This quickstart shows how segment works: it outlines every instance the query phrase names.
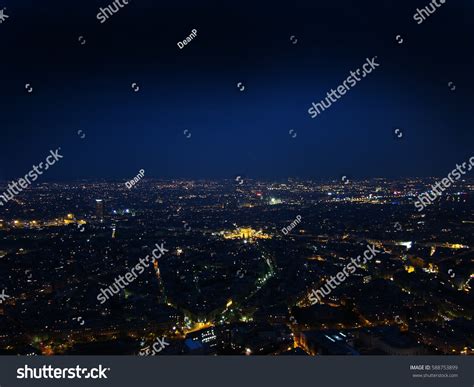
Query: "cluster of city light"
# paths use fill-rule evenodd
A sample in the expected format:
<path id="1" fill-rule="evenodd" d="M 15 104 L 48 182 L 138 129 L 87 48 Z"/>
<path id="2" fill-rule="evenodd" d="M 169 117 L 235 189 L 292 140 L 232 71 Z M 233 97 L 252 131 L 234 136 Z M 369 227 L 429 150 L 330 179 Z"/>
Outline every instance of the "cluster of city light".
<path id="1" fill-rule="evenodd" d="M 62 218 L 57 218 L 50 220 L 43 221 L 35 220 L 13 220 L 13 227 L 18 228 L 33 228 L 50 227 L 54 227 L 65 226 L 73 224 L 82 225 L 88 223 L 84 220 L 76 219 L 74 214 L 69 213 L 66 217 Z"/>
<path id="2" fill-rule="evenodd" d="M 247 241 L 251 241 L 257 239 L 271 239 L 272 237 L 271 235 L 263 233 L 262 229 L 258 231 L 249 227 L 247 228 L 238 228 L 233 231 L 222 231 L 221 234 L 225 239 L 242 239 Z"/>

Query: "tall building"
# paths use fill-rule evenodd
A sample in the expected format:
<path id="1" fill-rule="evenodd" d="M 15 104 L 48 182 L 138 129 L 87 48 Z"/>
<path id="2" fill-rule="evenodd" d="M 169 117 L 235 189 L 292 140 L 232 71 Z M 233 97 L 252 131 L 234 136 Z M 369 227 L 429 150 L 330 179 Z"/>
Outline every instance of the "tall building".
<path id="1" fill-rule="evenodd" d="M 101 220 L 104 218 L 104 204 L 102 199 L 96 199 L 96 217 Z"/>

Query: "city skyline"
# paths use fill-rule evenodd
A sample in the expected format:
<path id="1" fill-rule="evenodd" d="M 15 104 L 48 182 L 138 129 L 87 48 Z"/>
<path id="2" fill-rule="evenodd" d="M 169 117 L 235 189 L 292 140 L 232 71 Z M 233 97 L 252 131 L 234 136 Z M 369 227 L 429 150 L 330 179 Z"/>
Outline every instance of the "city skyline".
<path id="1" fill-rule="evenodd" d="M 435 182 L 431 179 L 420 179 L 312 182 L 293 181 L 269 182 L 246 180 L 222 181 L 163 181 L 141 180 L 131 189 L 123 182 L 44 183 L 29 188 L 3 206 L 0 222 L 0 289 L 3 298 L 0 304 L 0 354 L 73 355 L 279 355 L 473 355 L 472 327 L 473 228 L 472 205 L 474 179 L 458 180 L 420 213 L 415 206 L 415 200 Z M 366 256 L 368 247 L 375 255 Z"/>

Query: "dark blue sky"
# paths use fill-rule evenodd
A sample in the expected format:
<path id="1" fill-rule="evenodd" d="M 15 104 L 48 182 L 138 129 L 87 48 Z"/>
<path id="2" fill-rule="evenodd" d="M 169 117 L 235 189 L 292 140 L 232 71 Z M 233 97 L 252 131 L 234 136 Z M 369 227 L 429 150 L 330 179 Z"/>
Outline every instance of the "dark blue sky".
<path id="1" fill-rule="evenodd" d="M 50 149 L 62 148 L 64 159 L 42 176 L 42 180 L 91 178 L 133 178 L 142 167 L 150 178 L 232 178 L 237 175 L 259 178 L 309 177 L 320 178 L 348 175 L 354 178 L 444 175 L 473 154 L 473 125 L 474 64 L 472 19 L 474 2 L 465 0 L 449 1 L 420 26 L 412 19 L 417 7 L 428 5 L 427 1 L 386 1 L 356 2 L 348 0 L 269 2 L 240 1 L 227 5 L 220 1 L 162 3 L 154 0 L 130 0 L 130 4 L 101 25 L 96 18 L 97 10 L 113 1 L 3 0 L 10 18 L 0 26 L 1 60 L 0 116 L 1 140 L 0 180 L 18 178 L 46 157 Z M 320 100 L 345 80 L 350 73 L 376 54 L 381 66 L 314 120 L 306 113 L 312 102 Z M 194 27 L 199 31 L 196 38 L 180 51 L 175 43 L 187 37 Z M 402 140 L 395 139 L 394 128 L 403 130 Z M 141 87 L 136 94 L 130 87 L 134 81 Z M 399 33 L 405 41 L 400 46 L 394 38 Z M 24 90 L 27 82 L 34 88 L 31 95 Z M 245 92 L 237 90 L 237 82 L 245 84 Z M 79 45 L 78 36 L 85 36 L 86 45 Z M 294 46 L 289 40 L 292 34 L 299 40 Z M 450 80 L 457 86 L 454 92 L 448 88 Z M 291 128 L 297 133 L 296 139 L 288 135 Z M 77 134 L 79 129 L 87 135 L 83 140 Z M 192 134 L 189 139 L 182 133 L 186 129 Z"/>

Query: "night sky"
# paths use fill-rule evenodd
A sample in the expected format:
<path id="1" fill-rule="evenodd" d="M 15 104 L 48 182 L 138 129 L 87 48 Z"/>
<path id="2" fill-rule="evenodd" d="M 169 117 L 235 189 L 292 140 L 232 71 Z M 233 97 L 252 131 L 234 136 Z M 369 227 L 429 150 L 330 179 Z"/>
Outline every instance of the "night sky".
<path id="1" fill-rule="evenodd" d="M 0 179 L 18 179 L 46 157 L 51 149 L 61 147 L 64 158 L 37 181 L 59 180 L 132 178 L 143 168 L 149 178 L 233 178 L 237 175 L 264 179 L 299 178 L 376 177 L 443 176 L 473 155 L 474 38 L 472 0 L 449 0 L 420 26 L 412 18 L 417 9 L 428 5 L 428 0 L 359 1 L 347 0 L 265 2 L 247 1 L 181 1 L 133 0 L 103 24 L 96 19 L 99 8 L 108 6 L 113 0 L 90 1 L 65 0 L 0 0 L 9 18 L 0 25 L 1 56 L 0 61 L 0 126 L 1 130 Z M 306 111 L 344 81 L 351 72 L 376 55 L 381 66 L 314 120 Z M 180 51 L 176 45 L 194 30 L 198 36 Z M 404 133 L 400 140 L 393 133 L 397 127 Z M 25 83 L 33 86 L 33 93 L 25 91 Z M 246 88 L 242 93 L 236 86 L 241 81 Z M 140 86 L 137 93 L 131 89 L 134 82 Z M 396 35 L 403 37 L 403 44 L 397 44 Z M 453 82 L 457 90 L 451 91 L 448 82 Z M 87 41 L 83 46 L 79 41 L 80 35 Z M 293 34 L 298 43 L 289 41 Z"/>

